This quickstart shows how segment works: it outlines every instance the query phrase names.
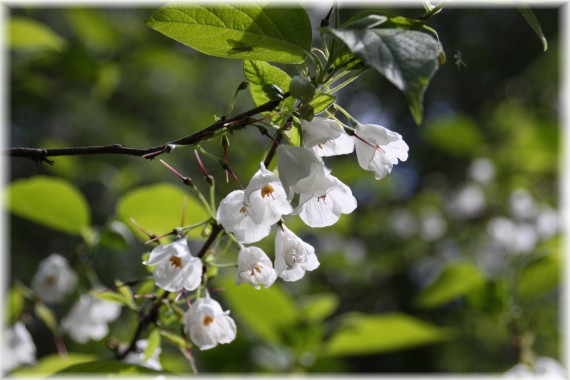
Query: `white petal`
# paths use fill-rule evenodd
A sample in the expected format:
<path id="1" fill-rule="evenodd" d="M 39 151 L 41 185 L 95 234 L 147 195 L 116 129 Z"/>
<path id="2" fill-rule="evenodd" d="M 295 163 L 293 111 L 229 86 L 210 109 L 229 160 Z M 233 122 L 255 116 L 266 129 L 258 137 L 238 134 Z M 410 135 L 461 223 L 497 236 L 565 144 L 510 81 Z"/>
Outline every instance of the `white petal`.
<path id="1" fill-rule="evenodd" d="M 321 117 L 314 117 L 312 121 L 308 122 L 304 120 L 301 120 L 301 124 L 303 136 L 303 146 L 306 148 L 311 148 L 318 145 L 337 138 L 343 133 L 342 127 L 334 120 Z"/>
<path id="2" fill-rule="evenodd" d="M 354 142 L 353 137 L 349 136 L 347 133 L 343 132 L 338 138 L 324 142 L 313 147 L 313 149 L 318 156 L 323 157 L 333 156 L 340 155 L 349 154 L 354 151 Z"/>
<path id="3" fill-rule="evenodd" d="M 252 243 L 260 240 L 269 235 L 271 228 L 271 224 L 267 223 L 257 224 L 248 213 L 248 208 L 244 203 L 244 196 L 245 192 L 242 190 L 235 190 L 229 194 L 222 201 L 217 211 L 217 220 L 224 228 L 229 233 L 233 233 L 236 238 L 243 243 Z"/>

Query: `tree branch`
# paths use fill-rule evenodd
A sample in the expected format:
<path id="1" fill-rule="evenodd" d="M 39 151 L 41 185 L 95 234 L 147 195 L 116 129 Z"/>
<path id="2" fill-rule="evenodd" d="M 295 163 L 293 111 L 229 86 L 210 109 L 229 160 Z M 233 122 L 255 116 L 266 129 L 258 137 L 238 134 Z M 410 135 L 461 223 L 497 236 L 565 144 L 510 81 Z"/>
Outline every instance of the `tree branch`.
<path id="1" fill-rule="evenodd" d="M 185 146 L 192 145 L 208 139 L 214 135 L 216 131 L 225 128 L 229 129 L 248 125 L 251 121 L 250 117 L 259 113 L 273 110 L 278 106 L 281 101 L 289 96 L 288 92 L 284 94 L 283 99 L 273 100 L 228 119 L 222 119 L 207 127 L 195 133 L 164 144 L 159 146 L 144 148 L 135 148 L 127 147 L 121 144 L 117 144 L 98 146 L 72 147 L 48 149 L 20 147 L 14 148 L 2 149 L 1 153 L 6 156 L 28 158 L 40 162 L 45 162 L 49 164 L 53 164 L 53 160 L 48 160 L 46 157 L 78 155 L 111 154 L 118 154 L 142 157 L 148 159 L 152 159 L 164 153 L 168 153 L 172 151 L 176 145 L 181 145 Z"/>

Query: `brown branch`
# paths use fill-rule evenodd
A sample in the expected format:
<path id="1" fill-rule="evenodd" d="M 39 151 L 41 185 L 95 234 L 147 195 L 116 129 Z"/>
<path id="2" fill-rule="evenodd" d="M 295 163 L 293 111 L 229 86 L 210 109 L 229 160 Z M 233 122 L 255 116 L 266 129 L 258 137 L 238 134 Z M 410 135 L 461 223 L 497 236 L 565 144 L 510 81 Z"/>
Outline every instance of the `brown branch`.
<path id="1" fill-rule="evenodd" d="M 177 145 L 192 145 L 208 139 L 214 135 L 218 130 L 225 128 L 231 129 L 247 125 L 252 122 L 249 117 L 259 113 L 273 110 L 278 106 L 282 99 L 270 101 L 259 106 L 228 119 L 222 119 L 207 127 L 195 133 L 164 144 L 159 146 L 144 148 L 135 148 L 127 147 L 121 144 L 116 144 L 99 146 L 73 147 L 49 149 L 20 147 L 4 149 L 0 150 L 1 154 L 13 157 L 17 157 L 28 158 L 40 162 L 46 162 L 53 165 L 53 161 L 47 159 L 47 157 L 78 155 L 111 154 L 118 154 L 142 157 L 148 159 L 152 159 L 164 153 L 169 153 Z M 290 93 L 285 93 L 283 99 L 287 98 Z"/>

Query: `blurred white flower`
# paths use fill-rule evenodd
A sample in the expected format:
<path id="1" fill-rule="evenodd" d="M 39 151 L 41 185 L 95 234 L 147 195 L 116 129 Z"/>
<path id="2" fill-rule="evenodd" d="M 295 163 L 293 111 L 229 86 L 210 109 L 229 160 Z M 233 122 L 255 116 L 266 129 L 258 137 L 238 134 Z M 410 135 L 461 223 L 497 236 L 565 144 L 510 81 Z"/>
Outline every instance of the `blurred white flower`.
<path id="1" fill-rule="evenodd" d="M 306 271 L 311 271 L 317 268 L 320 264 L 315 254 L 313 247 L 302 240 L 291 231 L 284 225 L 278 230 L 275 242 L 275 269 L 279 277 L 286 281 L 296 281 L 302 278 Z"/>
<path id="2" fill-rule="evenodd" d="M 560 227 L 560 216 L 558 211 L 548 206 L 545 206 L 540 209 L 536 221 L 537 230 L 542 239 L 548 238 L 554 235 L 559 231 Z"/>
<path id="3" fill-rule="evenodd" d="M 262 285 L 267 288 L 273 284 L 277 277 L 277 275 L 269 258 L 259 247 L 242 247 L 238 254 L 238 274 L 236 284 L 247 283 L 252 284 L 257 290 Z"/>
<path id="4" fill-rule="evenodd" d="M 278 164 L 279 177 L 287 194 L 288 199 L 291 200 L 295 193 L 304 194 L 310 194 L 323 191 L 323 183 L 327 183 L 325 179 L 330 173 L 330 169 L 326 168 L 321 158 L 317 156 L 313 150 L 289 145 L 280 145 L 277 149 L 277 153 L 279 157 Z"/>
<path id="5" fill-rule="evenodd" d="M 354 141 L 344 130 L 340 124 L 334 120 L 320 117 L 316 117 L 310 122 L 301 119 L 301 124 L 303 136 L 303 146 L 306 148 L 313 148 L 314 152 L 320 157 L 347 154 L 352 153 L 354 149 Z"/>
<path id="6" fill-rule="evenodd" d="M 534 199 L 530 193 L 525 189 L 517 189 L 510 194 L 509 200 L 511 212 L 516 220 L 521 220 L 530 219 L 536 217 L 537 212 L 537 208 Z"/>
<path id="7" fill-rule="evenodd" d="M 488 183 L 494 179 L 495 173 L 495 168 L 493 163 L 490 159 L 484 158 L 478 158 L 472 162 L 469 168 L 469 174 L 470 178 L 479 183 L 484 184 Z"/>
<path id="8" fill-rule="evenodd" d="M 359 164 L 363 169 L 375 172 L 375 179 L 381 179 L 391 172 L 393 165 L 397 164 L 398 160 L 403 161 L 407 161 L 409 147 L 403 140 L 401 135 L 378 125 L 370 124 L 356 124 L 354 139 L 356 152 Z"/>
<path id="9" fill-rule="evenodd" d="M 208 296 L 206 297 L 197 299 L 184 315 L 184 329 L 185 333 L 189 334 L 192 342 L 202 350 L 210 349 L 216 346 L 218 343 L 223 344 L 229 343 L 235 339 L 236 335 L 236 326 L 234 321 L 229 315 L 229 310 L 224 312 L 220 304 Z"/>
<path id="10" fill-rule="evenodd" d="M 559 362 L 554 359 L 546 357 L 538 357 L 532 366 L 522 362 L 517 364 L 503 374 L 503 378 L 520 379 L 542 379 L 549 380 L 568 379 L 567 372 Z"/>
<path id="11" fill-rule="evenodd" d="M 321 187 L 324 189 L 321 193 L 317 193 L 316 196 L 312 194 L 300 194 L 299 205 L 292 214 L 298 214 L 303 221 L 308 225 L 312 227 L 324 227 L 334 225 L 339 219 L 341 214 L 348 214 L 354 211 L 357 206 L 357 202 L 349 187 L 332 175 L 328 175 L 325 179 L 328 184 Z"/>
<path id="12" fill-rule="evenodd" d="M 422 238 L 426 241 L 432 241 L 436 240 L 440 238 L 446 233 L 447 229 L 447 225 L 446 221 L 442 218 L 441 214 L 437 209 L 433 208 L 427 208 L 422 211 L 420 219 L 420 234 Z"/>
<path id="13" fill-rule="evenodd" d="M 485 196 L 480 186 L 473 184 L 467 184 L 456 193 L 452 197 L 448 205 L 448 210 L 451 215 L 460 218 L 466 218 L 475 217 L 481 214 L 485 208 Z"/>
<path id="14" fill-rule="evenodd" d="M 58 254 L 52 254 L 40 262 L 37 270 L 31 282 L 31 286 L 41 299 L 47 303 L 57 303 L 62 301 L 66 295 L 73 291 L 77 283 L 77 276 L 74 270 L 67 264 L 67 260 L 62 256 Z"/>
<path id="15" fill-rule="evenodd" d="M 72 307 L 67 317 L 62 320 L 61 325 L 62 329 L 69 334 L 72 339 L 79 343 L 86 343 L 89 339 L 98 340 L 106 336 L 108 332 L 108 324 L 117 318 L 122 310 L 119 304 L 97 298 L 87 294 L 82 294 L 79 299 Z"/>
<path id="16" fill-rule="evenodd" d="M 2 371 L 10 371 L 24 364 L 34 364 L 36 361 L 36 347 L 30 334 L 22 322 L 17 322 L 14 326 L 6 330 L 4 336 L 2 362 Z"/>
<path id="17" fill-rule="evenodd" d="M 516 223 L 512 220 L 505 217 L 495 217 L 488 222 L 487 227 L 487 231 L 490 237 L 498 243 L 504 248 L 514 253 L 522 253 L 532 250 L 536 245 L 538 241 L 538 235 L 535 226 L 529 223 Z"/>
<path id="18" fill-rule="evenodd" d="M 161 352 L 160 346 L 158 346 L 150 357 L 145 361 L 145 350 L 148 345 L 148 341 L 145 339 L 136 341 L 136 349 L 129 352 L 122 361 L 125 363 L 143 366 L 154 370 L 159 371 L 163 369 L 160 363 L 159 356 Z"/>
<path id="19" fill-rule="evenodd" d="M 202 276 L 202 263 L 200 259 L 192 255 L 188 247 L 186 239 L 182 238 L 165 246 L 161 245 L 153 249 L 148 260 L 142 263 L 149 266 L 156 266 L 153 272 L 153 276 L 155 283 L 161 288 L 173 292 L 178 292 L 183 288 L 189 291 L 195 290 L 200 285 Z"/>
<path id="20" fill-rule="evenodd" d="M 235 190 L 228 194 L 221 202 L 217 210 L 216 218 L 219 224 L 221 224 L 228 233 L 233 233 L 237 240 L 243 243 L 254 243 L 268 236 L 271 230 L 271 224 L 265 223 L 257 224 L 249 214 L 249 207 L 244 201 L 245 195 L 245 191 L 241 190 Z"/>
<path id="21" fill-rule="evenodd" d="M 418 223 L 414 215 L 409 211 L 405 209 L 401 209 L 393 212 L 390 217 L 390 225 L 392 229 L 399 237 L 404 238 L 409 238 L 417 232 L 418 228 Z"/>

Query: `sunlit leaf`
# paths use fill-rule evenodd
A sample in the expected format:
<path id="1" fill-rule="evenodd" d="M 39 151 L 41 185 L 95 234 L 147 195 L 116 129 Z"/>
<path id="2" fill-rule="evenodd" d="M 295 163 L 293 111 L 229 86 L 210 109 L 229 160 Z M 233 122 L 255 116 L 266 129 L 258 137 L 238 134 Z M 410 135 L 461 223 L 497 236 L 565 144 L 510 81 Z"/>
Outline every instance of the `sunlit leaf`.
<path id="1" fill-rule="evenodd" d="M 519 10 L 529 25 L 540 39 L 542 43 L 544 52 L 548 50 L 548 43 L 546 38 L 543 33 L 541 26 L 534 13 L 528 6 L 522 5 L 524 6 L 519 6 L 518 10 Z"/>
<path id="2" fill-rule="evenodd" d="M 174 345 L 181 349 L 185 349 L 188 345 L 184 338 L 182 336 L 168 332 L 167 331 L 161 330 L 160 332 L 161 336 Z"/>
<path id="3" fill-rule="evenodd" d="M 482 274 L 478 268 L 470 264 L 462 263 L 450 265 L 446 267 L 435 281 L 420 293 L 416 301 L 419 306 L 426 308 L 436 307 L 444 304 L 464 295 L 471 290 L 482 284 L 485 280 Z"/>
<path id="4" fill-rule="evenodd" d="M 560 279 L 560 273 L 561 269 L 560 264 L 560 256 L 557 254 L 550 254 L 528 265 L 522 272 L 518 281 L 517 290 L 521 296 L 530 297 L 535 297 L 540 296 L 558 286 Z"/>
<path id="5" fill-rule="evenodd" d="M 192 193 L 187 193 L 177 186 L 171 184 L 161 183 L 154 185 L 136 188 L 121 197 L 116 208 L 118 216 L 135 230 L 139 236 L 146 240 L 148 237 L 132 225 L 131 218 L 148 232 L 160 235 L 172 231 L 173 228 L 180 227 L 180 223 L 183 212 L 183 207 L 186 201 L 186 219 L 185 224 L 189 225 L 201 222 L 209 218 L 209 215 L 201 204 L 194 197 Z M 200 237 L 200 229 L 190 231 L 189 236 L 196 237 Z"/>
<path id="6" fill-rule="evenodd" d="M 90 210 L 83 194 L 70 183 L 62 179 L 39 176 L 28 179 L 22 179 L 12 182 L 6 190 L 7 206 L 10 211 L 19 216 L 60 231 L 76 235 L 80 234 L 83 229 L 90 225 Z"/>
<path id="7" fill-rule="evenodd" d="M 129 301 L 129 300 L 125 298 L 125 296 L 121 293 L 109 290 L 105 290 L 107 291 L 95 291 L 91 292 L 92 295 L 99 299 L 103 300 L 117 303 L 121 305 L 128 305 Z"/>
<path id="8" fill-rule="evenodd" d="M 12 376 L 17 377 L 45 377 L 67 367 L 80 363 L 91 362 L 97 359 L 96 356 L 88 354 L 80 354 L 71 352 L 65 355 L 54 354 L 43 357 L 33 366 L 27 366 L 19 368 L 9 374 Z"/>
<path id="9" fill-rule="evenodd" d="M 66 41 L 47 26 L 31 19 L 20 17 L 13 17 L 9 20 L 7 35 L 10 48 L 14 49 L 37 50 L 49 50 L 61 52 L 66 45 Z"/>
<path id="10" fill-rule="evenodd" d="M 321 321 L 333 313 L 337 308 L 340 302 L 339 297 L 333 293 L 322 293 L 320 294 L 307 295 L 300 298 L 296 302 L 300 310 L 301 316 L 307 320 L 313 322 L 319 322 Z"/>
<path id="11" fill-rule="evenodd" d="M 417 124 L 421 124 L 423 109 L 423 97 L 429 82 L 439 67 L 438 57 L 443 50 L 440 43 L 430 36 L 419 31 L 399 29 L 326 29 L 345 43 L 349 49 L 386 78 L 405 94 L 413 117 Z"/>
<path id="12" fill-rule="evenodd" d="M 438 327 L 404 314 L 397 313 L 382 315 L 369 315 L 357 313 L 350 313 L 340 317 L 341 325 L 324 345 L 323 356 L 349 356 L 388 352 L 434 343 L 449 339 L 451 335 L 450 329 Z"/>
<path id="13" fill-rule="evenodd" d="M 83 44 L 93 51 L 99 52 L 112 51 L 117 47 L 119 40 L 119 36 L 115 29 L 114 25 L 108 18 L 104 16 L 103 11 L 99 9 L 90 9 L 82 7 L 73 7 L 65 10 L 64 14 L 69 24 L 75 33 L 81 40 Z M 102 67 L 109 67 L 108 64 Z"/>
<path id="14" fill-rule="evenodd" d="M 336 97 L 328 94 L 326 94 L 321 93 L 316 95 L 315 96 L 311 101 L 309 104 L 314 107 L 314 114 L 318 114 L 318 113 L 322 112 L 332 104 L 336 101 Z"/>
<path id="15" fill-rule="evenodd" d="M 145 348 L 144 355 L 144 362 L 152 357 L 156 350 L 160 345 L 161 341 L 161 336 L 160 332 L 158 328 L 155 328 L 149 335 L 147 341 L 147 347 Z"/>
<path id="16" fill-rule="evenodd" d="M 225 289 L 221 294 L 228 305 L 233 317 L 261 338 L 271 343 L 277 343 L 281 342 L 281 332 L 292 325 L 296 319 L 296 313 L 291 296 L 281 289 L 278 284 L 274 284 L 268 289 L 263 288 L 258 290 L 247 284 L 235 285 L 235 279 L 231 278 L 225 278 L 222 283 Z"/>
<path id="17" fill-rule="evenodd" d="M 147 22 L 148 26 L 180 42 L 205 54 L 226 58 L 246 59 L 286 63 L 301 63 L 311 47 L 312 37 L 311 25 L 307 14 L 303 8 L 293 5 L 277 8 L 266 4 L 246 3 L 224 3 L 192 4 L 174 3 L 165 6 L 156 11 Z"/>
<path id="18" fill-rule="evenodd" d="M 127 364 L 117 360 L 100 360 L 96 361 L 86 362 L 72 365 L 55 372 L 56 375 L 81 374 L 101 373 L 110 374 L 123 374 L 127 375 L 146 374 L 154 374 L 163 372 L 165 371 L 155 371 L 146 367 L 139 366 L 137 365 Z"/>
<path id="19" fill-rule="evenodd" d="M 12 288 L 9 292 L 7 298 L 7 306 L 6 310 L 7 314 L 7 320 L 9 325 L 15 324 L 19 320 L 25 304 L 25 300 L 23 294 L 16 288 Z"/>

